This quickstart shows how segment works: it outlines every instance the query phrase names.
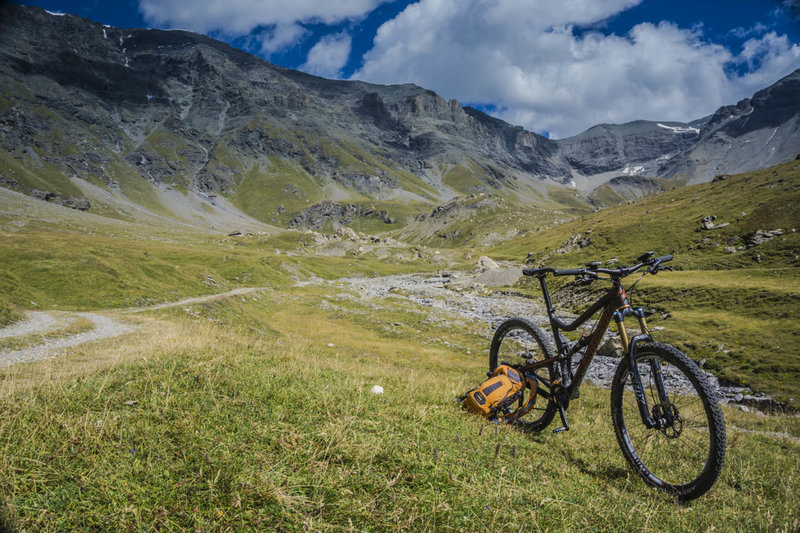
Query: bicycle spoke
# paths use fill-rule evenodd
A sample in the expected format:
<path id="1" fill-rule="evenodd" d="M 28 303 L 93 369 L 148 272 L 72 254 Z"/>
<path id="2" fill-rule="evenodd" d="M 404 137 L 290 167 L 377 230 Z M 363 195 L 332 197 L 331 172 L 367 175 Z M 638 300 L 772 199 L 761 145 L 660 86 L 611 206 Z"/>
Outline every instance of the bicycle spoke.
<path id="1" fill-rule="evenodd" d="M 664 429 L 648 428 L 642 423 L 633 385 L 633 373 L 628 373 L 622 392 L 622 418 L 631 444 L 641 461 L 652 475 L 671 484 L 679 485 L 691 482 L 704 470 L 710 444 L 710 433 L 703 404 L 700 398 L 687 392 L 694 387 L 680 369 L 663 360 L 659 360 L 669 403 L 663 405 L 658 389 L 656 376 L 652 369 L 649 358 L 637 359 L 637 366 L 651 416 L 668 420 L 677 415 L 675 425 Z"/>
<path id="2" fill-rule="evenodd" d="M 530 368 L 536 364 L 552 357 L 545 337 L 535 325 L 523 319 L 514 318 L 507 321 L 500 325 L 493 338 L 490 350 L 490 370 L 494 370 L 500 363 L 507 363 L 515 367 L 530 378 L 538 381 L 537 393 L 538 397 L 535 404 L 526 415 L 521 418 L 520 422 L 529 424 L 533 428 L 538 430 L 550 423 L 554 414 L 554 406 L 552 401 L 551 380 L 552 365 L 546 365 Z M 530 390 L 525 397 L 527 401 Z"/>

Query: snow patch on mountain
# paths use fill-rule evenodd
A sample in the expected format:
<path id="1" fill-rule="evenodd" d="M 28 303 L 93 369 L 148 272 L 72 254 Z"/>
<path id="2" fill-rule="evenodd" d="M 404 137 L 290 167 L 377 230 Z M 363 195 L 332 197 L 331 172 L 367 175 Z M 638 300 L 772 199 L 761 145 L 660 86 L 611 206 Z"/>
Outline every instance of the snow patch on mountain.
<path id="1" fill-rule="evenodd" d="M 628 165 L 620 172 L 624 175 L 638 175 L 643 174 L 645 170 L 644 166 L 632 166 Z"/>
<path id="2" fill-rule="evenodd" d="M 700 132 L 699 128 L 690 127 L 668 126 L 657 122 L 657 126 L 671 131 L 677 134 L 684 133 L 690 133 L 699 134 Z"/>

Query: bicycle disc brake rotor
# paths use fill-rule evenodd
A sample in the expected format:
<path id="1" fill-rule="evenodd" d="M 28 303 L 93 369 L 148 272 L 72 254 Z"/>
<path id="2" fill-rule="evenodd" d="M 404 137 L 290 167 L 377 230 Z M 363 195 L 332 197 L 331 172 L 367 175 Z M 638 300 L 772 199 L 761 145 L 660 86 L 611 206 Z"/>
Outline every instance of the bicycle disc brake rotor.
<path id="1" fill-rule="evenodd" d="M 659 429 L 666 437 L 671 439 L 679 437 L 683 429 L 683 420 L 676 406 L 671 403 L 663 403 L 654 405 L 652 411 L 652 415 L 655 420 L 663 421 Z"/>

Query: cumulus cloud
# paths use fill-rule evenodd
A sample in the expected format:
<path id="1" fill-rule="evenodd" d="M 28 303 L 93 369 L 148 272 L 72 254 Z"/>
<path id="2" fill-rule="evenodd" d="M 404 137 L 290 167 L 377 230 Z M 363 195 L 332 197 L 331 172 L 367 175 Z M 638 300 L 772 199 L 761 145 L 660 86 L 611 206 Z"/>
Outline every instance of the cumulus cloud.
<path id="1" fill-rule="evenodd" d="M 705 116 L 722 104 L 735 102 L 800 66 L 800 48 L 774 32 L 750 39 L 738 56 L 720 45 L 704 40 L 701 26 L 687 30 L 669 22 L 638 24 L 625 35 L 610 35 L 577 29 L 596 26 L 609 17 L 636 4 L 640 0 L 543 0 L 532 3 L 526 0 L 423 0 L 411 5 L 377 31 L 374 48 L 366 54 L 363 67 L 352 77 L 379 83 L 411 82 L 463 101 L 494 106 L 502 118 L 535 131 L 549 131 L 554 138 L 576 134 L 597 123 L 624 122 L 640 118 L 685 121 Z M 744 74 L 730 74 L 745 65 Z"/>
<path id="2" fill-rule="evenodd" d="M 262 41 L 262 52 L 268 55 L 296 43 L 306 32 L 299 23 L 314 23 L 335 24 L 348 19 L 359 19 L 387 0 L 342 0 L 330 1 L 308 0 L 209 0 L 198 3 L 185 0 L 140 0 L 139 9 L 146 21 L 154 26 L 187 29 L 202 33 L 218 32 L 227 36 L 238 36 L 247 35 L 260 28 L 256 35 Z"/>
<path id="3" fill-rule="evenodd" d="M 295 23 L 280 23 L 257 32 L 254 37 L 261 42 L 261 53 L 268 56 L 274 53 L 291 46 L 299 41 L 299 40 L 309 32 L 300 25 Z"/>
<path id="4" fill-rule="evenodd" d="M 351 36 L 344 32 L 333 35 L 328 35 L 324 37 L 312 47 L 308 54 L 306 63 L 300 67 L 300 70 L 316 75 L 331 78 L 337 78 L 341 77 L 341 71 L 347 62 L 351 51 Z"/>

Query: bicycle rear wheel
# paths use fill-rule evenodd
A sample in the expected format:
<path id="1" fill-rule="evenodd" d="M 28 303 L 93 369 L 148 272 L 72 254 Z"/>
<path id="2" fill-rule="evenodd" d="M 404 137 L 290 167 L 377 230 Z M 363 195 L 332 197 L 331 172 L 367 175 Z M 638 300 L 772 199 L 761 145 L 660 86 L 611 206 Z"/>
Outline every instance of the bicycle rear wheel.
<path id="1" fill-rule="evenodd" d="M 519 318 L 511 318 L 502 323 L 495 333 L 491 343 L 489 362 L 489 369 L 492 373 L 500 364 L 527 365 L 547 359 L 552 357 L 552 349 L 547 337 L 538 327 L 527 319 Z M 538 398 L 534 406 L 519 423 L 524 424 L 526 428 L 535 431 L 540 431 L 549 425 L 553 419 L 557 408 L 552 398 L 550 385 L 554 375 L 553 364 L 543 366 L 529 373 L 537 378 L 539 383 L 538 392 Z"/>
<path id="2" fill-rule="evenodd" d="M 680 351 L 666 344 L 650 343 L 638 345 L 635 361 L 651 417 L 665 421 L 662 428 L 647 428 L 642 420 L 633 386 L 632 373 L 627 358 L 623 359 L 617 369 L 612 386 L 611 397 L 612 418 L 618 442 L 628 462 L 646 483 L 658 489 L 676 494 L 683 501 L 696 498 L 708 491 L 718 478 L 723 465 L 726 448 L 726 435 L 724 421 L 714 392 L 699 367 Z M 660 372 L 668 400 L 663 402 L 658 390 L 658 376 Z"/>

